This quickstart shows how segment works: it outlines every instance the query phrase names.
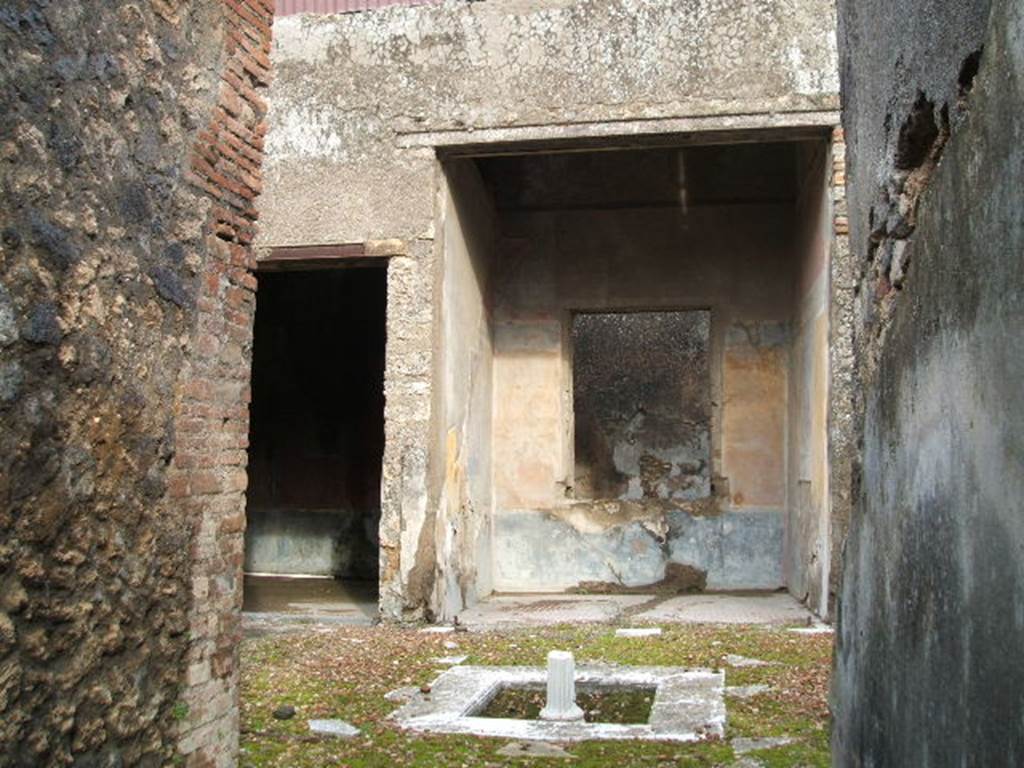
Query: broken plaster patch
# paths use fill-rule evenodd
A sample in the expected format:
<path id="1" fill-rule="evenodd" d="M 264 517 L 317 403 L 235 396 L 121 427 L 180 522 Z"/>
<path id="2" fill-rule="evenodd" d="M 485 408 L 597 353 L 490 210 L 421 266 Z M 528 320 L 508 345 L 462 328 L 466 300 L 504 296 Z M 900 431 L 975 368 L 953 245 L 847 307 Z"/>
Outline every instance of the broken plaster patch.
<path id="1" fill-rule="evenodd" d="M 588 665 L 577 669 L 576 685 L 602 688 L 641 687 L 656 688 L 648 723 L 629 724 L 542 721 L 477 716 L 503 688 L 544 688 L 546 671 L 536 667 L 503 667 L 457 666 L 446 671 L 432 684 L 430 696 L 411 700 L 390 716 L 401 728 L 421 732 L 463 734 L 531 741 L 652 740 L 691 742 L 724 735 L 726 712 L 724 700 L 724 672 L 701 669 L 691 670 L 675 667 L 616 667 Z"/>

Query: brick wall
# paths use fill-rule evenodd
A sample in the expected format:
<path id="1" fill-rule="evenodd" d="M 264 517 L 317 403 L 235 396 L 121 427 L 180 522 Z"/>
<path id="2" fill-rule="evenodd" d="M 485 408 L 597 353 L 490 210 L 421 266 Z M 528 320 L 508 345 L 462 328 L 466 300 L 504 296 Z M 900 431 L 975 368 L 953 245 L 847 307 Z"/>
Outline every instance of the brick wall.
<path id="1" fill-rule="evenodd" d="M 190 626 L 186 681 L 182 701 L 187 709 L 181 723 L 179 750 L 193 766 L 234 765 L 238 741 L 238 668 L 248 432 L 249 377 L 256 285 L 252 244 L 258 216 L 253 204 L 262 187 L 260 172 L 267 106 L 261 93 L 269 84 L 273 0 L 222 0 L 226 17 L 226 57 L 222 70 L 218 102 L 208 125 L 197 134 L 191 157 L 190 182 L 212 201 L 205 228 L 208 257 L 200 279 L 196 324 L 176 395 L 175 412 L 176 451 L 169 478 L 169 491 L 193 525 Z"/>
<path id="2" fill-rule="evenodd" d="M 257 0 L 153 0 L 149 2 L 10 0 L 0 4 L 0 309 L 0 766 L 227 764 L 234 763 L 238 605 L 245 478 L 246 393 L 254 285 L 250 265 L 265 106 L 259 95 L 267 80 L 271 6 Z"/>

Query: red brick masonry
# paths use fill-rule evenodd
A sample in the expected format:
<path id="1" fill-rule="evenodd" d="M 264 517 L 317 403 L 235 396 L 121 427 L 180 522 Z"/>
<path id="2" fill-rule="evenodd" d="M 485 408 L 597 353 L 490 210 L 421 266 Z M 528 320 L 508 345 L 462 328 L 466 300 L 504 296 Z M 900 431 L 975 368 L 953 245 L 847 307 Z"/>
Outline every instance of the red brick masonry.
<path id="1" fill-rule="evenodd" d="M 268 107 L 261 94 L 269 86 L 271 30 L 274 15 L 273 0 L 222 0 L 225 23 L 225 51 L 219 96 L 209 124 L 198 133 L 192 150 L 188 180 L 212 202 L 205 228 L 209 257 L 202 269 L 197 318 L 177 395 L 175 427 L 176 447 L 168 490 L 192 528 L 190 633 L 179 746 L 188 766 L 227 766 L 235 764 L 238 740 L 238 672 L 248 429 L 249 378 L 256 285 L 252 244 L 258 216 L 253 203 L 262 190 L 261 164 Z"/>

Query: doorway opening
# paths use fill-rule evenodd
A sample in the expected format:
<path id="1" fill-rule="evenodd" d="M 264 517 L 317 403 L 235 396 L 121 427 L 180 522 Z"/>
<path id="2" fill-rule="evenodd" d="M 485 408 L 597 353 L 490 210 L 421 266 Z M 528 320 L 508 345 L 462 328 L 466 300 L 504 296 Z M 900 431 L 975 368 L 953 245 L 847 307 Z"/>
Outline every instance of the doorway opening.
<path id="1" fill-rule="evenodd" d="M 260 272 L 254 335 L 245 554 L 245 611 L 256 613 L 299 613 L 362 620 L 377 615 L 381 468 L 384 443 L 384 376 L 386 301 L 386 267 L 304 269 Z"/>

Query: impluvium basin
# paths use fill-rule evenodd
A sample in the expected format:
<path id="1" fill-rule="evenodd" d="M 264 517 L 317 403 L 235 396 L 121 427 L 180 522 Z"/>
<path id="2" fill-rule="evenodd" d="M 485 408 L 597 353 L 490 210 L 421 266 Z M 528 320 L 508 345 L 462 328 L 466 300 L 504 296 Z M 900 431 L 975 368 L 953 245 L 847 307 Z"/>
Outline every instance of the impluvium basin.
<path id="1" fill-rule="evenodd" d="M 457 666 L 442 673 L 432 684 L 428 694 L 418 695 L 390 715 L 400 727 L 417 732 L 473 735 L 526 740 L 560 741 L 607 740 L 654 740 L 690 742 L 723 735 L 726 719 L 724 695 L 724 672 L 717 670 L 670 667 L 624 667 L 600 665 L 582 665 L 574 670 L 571 692 L 565 676 L 568 664 L 564 657 L 556 657 L 557 683 L 554 690 L 549 690 L 545 710 L 561 713 L 573 713 L 576 686 L 592 689 L 642 689 L 655 691 L 649 717 L 645 723 L 587 722 L 580 717 L 573 719 L 521 719 L 481 716 L 495 696 L 507 688 L 546 688 L 551 678 L 545 669 L 537 667 L 514 667 Z"/>

